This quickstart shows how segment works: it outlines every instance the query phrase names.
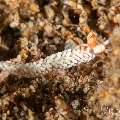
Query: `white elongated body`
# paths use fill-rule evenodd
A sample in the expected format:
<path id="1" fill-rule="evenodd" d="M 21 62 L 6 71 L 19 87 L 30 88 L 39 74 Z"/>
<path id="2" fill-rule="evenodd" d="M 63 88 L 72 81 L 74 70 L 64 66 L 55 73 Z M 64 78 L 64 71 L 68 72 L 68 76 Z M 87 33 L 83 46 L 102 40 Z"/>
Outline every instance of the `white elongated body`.
<path id="1" fill-rule="evenodd" d="M 73 66 L 76 66 L 82 63 L 87 63 L 95 58 L 96 55 L 103 52 L 105 50 L 105 46 L 110 43 L 108 42 L 110 41 L 105 41 L 104 43 L 97 46 L 92 49 L 92 53 L 89 47 L 85 50 L 81 50 L 79 46 L 74 47 L 76 48 L 65 50 L 61 52 L 56 53 L 46 57 L 45 59 L 41 59 L 35 62 L 25 63 L 27 64 L 21 63 L 12 63 L 6 62 L 4 61 L 0 62 L 0 69 L 3 71 L 7 71 L 11 74 L 14 74 L 20 77 L 37 77 L 50 71 L 60 69 L 65 69 L 69 68 Z"/>

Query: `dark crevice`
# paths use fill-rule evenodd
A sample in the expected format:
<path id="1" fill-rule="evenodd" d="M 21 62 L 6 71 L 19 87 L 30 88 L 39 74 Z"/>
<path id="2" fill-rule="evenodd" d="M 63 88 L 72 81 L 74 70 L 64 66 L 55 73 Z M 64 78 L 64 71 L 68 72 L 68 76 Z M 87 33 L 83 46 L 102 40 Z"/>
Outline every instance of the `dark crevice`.
<path id="1" fill-rule="evenodd" d="M 68 12 L 69 16 L 70 19 L 73 24 L 79 24 L 79 14 L 75 13 L 73 10 L 69 10 Z"/>
<path id="2" fill-rule="evenodd" d="M 98 17 L 97 14 L 97 10 L 93 10 L 92 12 L 91 10 L 91 13 L 88 17 L 88 24 L 90 27 L 90 28 L 94 30 L 94 29 L 98 29 L 97 26 L 97 21 Z"/>
<path id="3" fill-rule="evenodd" d="M 19 29 L 17 28 L 12 28 L 9 26 L 8 26 L 4 28 L 1 33 L 2 41 L 2 42 L 5 46 L 9 48 L 8 52 L 7 50 L 6 53 L 7 58 L 5 59 L 8 59 L 13 58 L 17 56 L 17 52 L 14 48 L 17 41 L 21 36 L 21 33 Z M 2 55 L 1 49 L 0 52 Z"/>
<path id="4" fill-rule="evenodd" d="M 38 4 L 39 4 L 40 8 L 44 7 L 44 6 L 49 4 L 50 2 L 50 0 L 37 0 Z"/>
<path id="5" fill-rule="evenodd" d="M 16 42 L 19 38 L 20 36 L 21 38 L 21 34 L 19 29 L 17 28 L 12 28 L 9 26 L 8 26 L 2 31 L 1 35 L 4 41 L 4 42 L 10 49 L 13 48 Z"/>

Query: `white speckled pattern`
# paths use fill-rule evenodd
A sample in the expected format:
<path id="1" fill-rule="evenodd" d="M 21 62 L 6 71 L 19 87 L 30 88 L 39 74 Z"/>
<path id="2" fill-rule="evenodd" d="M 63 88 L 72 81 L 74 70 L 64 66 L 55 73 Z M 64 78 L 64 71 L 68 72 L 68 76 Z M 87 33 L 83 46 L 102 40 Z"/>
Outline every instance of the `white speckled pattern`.
<path id="1" fill-rule="evenodd" d="M 14 64 L 6 62 L 0 62 L 0 69 L 4 71 L 8 71 L 10 74 L 14 74 L 19 76 L 20 77 L 24 76 L 27 77 L 37 77 L 50 71 L 57 69 L 65 69 L 69 68 L 73 66 L 77 66 L 79 64 L 83 63 L 87 63 L 91 60 L 93 60 L 98 53 L 102 53 L 105 49 L 105 46 L 110 43 L 107 41 L 106 43 L 106 40 L 104 45 L 104 43 L 97 46 L 93 49 L 93 52 L 90 52 L 89 47 L 86 51 L 80 50 L 79 46 L 76 47 L 72 49 L 65 50 L 61 52 L 56 53 L 49 56 L 44 59 L 39 60 L 35 62 L 25 63 L 27 64 L 20 63 L 22 64 L 14 63 Z"/>

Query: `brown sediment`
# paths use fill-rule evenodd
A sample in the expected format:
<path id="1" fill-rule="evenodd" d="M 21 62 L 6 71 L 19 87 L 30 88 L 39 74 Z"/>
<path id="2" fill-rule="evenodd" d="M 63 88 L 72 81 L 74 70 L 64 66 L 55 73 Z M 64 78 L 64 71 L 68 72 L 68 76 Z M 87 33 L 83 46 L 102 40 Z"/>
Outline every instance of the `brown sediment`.
<path id="1" fill-rule="evenodd" d="M 7 70 L 0 74 L 0 80 L 3 81 L 0 85 L 0 119 L 3 120 L 7 119 L 40 120 L 68 120 L 72 119 L 74 120 L 78 119 L 87 120 L 120 120 L 120 55 L 120 0 L 49 0 L 0 0 L 0 60 L 3 61 L 15 59 L 15 63 L 24 63 L 33 62 L 50 55 L 64 50 L 64 47 L 67 40 L 72 41 L 71 44 L 79 45 L 87 42 L 87 34 L 92 31 L 96 33 L 97 44 L 102 43 L 109 38 L 113 41 L 108 47 L 108 51 L 97 56 L 95 60 L 87 64 L 83 64 L 66 70 L 52 71 L 44 75 L 39 76 L 39 78 L 18 78 L 13 75 L 8 76 Z M 19 55 L 21 59 L 16 59 Z M 24 75 L 24 71 L 17 71 L 23 73 Z"/>

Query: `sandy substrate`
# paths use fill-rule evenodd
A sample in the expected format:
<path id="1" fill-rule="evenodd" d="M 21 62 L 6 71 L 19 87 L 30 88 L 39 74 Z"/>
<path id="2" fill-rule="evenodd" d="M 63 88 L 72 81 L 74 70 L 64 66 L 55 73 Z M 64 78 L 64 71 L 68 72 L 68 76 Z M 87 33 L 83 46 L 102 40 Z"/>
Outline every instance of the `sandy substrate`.
<path id="1" fill-rule="evenodd" d="M 60 51 L 64 51 L 67 41 L 73 45 L 79 45 L 86 43 L 88 34 L 93 30 L 97 36 L 97 45 L 103 42 L 107 39 L 111 39 L 112 43 L 108 47 L 105 53 L 100 54 L 93 60 L 87 64 L 83 64 L 64 70 L 58 70 L 52 71 L 39 77 L 27 78 L 26 77 L 20 78 L 14 75 L 8 75 L 7 71 L 1 71 L 0 76 L 0 120 L 120 120 L 120 0 L 0 0 L 0 61 L 11 61 L 13 60 L 17 63 L 24 63 L 33 62 L 52 54 L 56 53 Z"/>

